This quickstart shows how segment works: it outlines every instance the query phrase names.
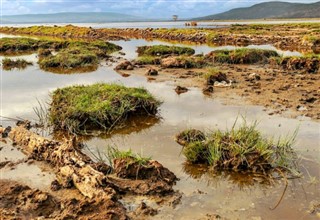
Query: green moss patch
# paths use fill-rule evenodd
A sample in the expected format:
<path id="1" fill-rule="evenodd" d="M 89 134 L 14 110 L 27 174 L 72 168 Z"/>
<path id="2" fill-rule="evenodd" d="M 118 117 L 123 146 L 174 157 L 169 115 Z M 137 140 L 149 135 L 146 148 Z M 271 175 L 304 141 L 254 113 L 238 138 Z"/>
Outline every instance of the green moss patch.
<path id="1" fill-rule="evenodd" d="M 4 70 L 10 70 L 15 68 L 19 69 L 23 69 L 27 67 L 28 65 L 32 65 L 32 62 L 29 62 L 23 59 L 17 59 L 15 60 L 7 58 L 4 58 L 2 61 L 2 65 Z"/>
<path id="2" fill-rule="evenodd" d="M 54 127 L 56 129 L 61 129 L 68 130 L 72 132 L 79 133 L 92 129 L 99 129 L 110 130 L 114 128 L 118 128 L 124 125 L 125 120 L 137 115 L 157 115 L 158 108 L 161 103 L 157 100 L 146 90 L 142 88 L 127 88 L 127 87 L 115 84 L 105 84 L 99 83 L 88 86 L 78 85 L 55 90 L 52 95 L 52 101 L 49 116 L 50 122 Z"/>
<path id="3" fill-rule="evenodd" d="M 206 134 L 201 133 L 200 131 L 192 130 L 185 131 L 177 135 L 177 142 L 184 146 L 183 153 L 187 159 L 187 161 L 193 164 L 206 164 L 220 170 L 246 171 L 264 173 L 275 170 L 287 171 L 293 174 L 296 173 L 296 156 L 292 148 L 295 136 L 285 139 L 280 139 L 277 141 L 263 137 L 260 132 L 256 129 L 257 123 L 249 125 L 245 122 L 239 128 L 235 128 L 235 124 L 230 131 L 226 131 L 216 130 Z"/>
<path id="4" fill-rule="evenodd" d="M 242 49 L 230 50 L 219 50 L 213 51 L 206 56 L 214 62 L 224 63 L 235 64 L 246 64 L 263 63 L 267 62 L 269 58 L 274 57 L 279 57 L 279 55 L 276 51 L 270 50 L 255 49 L 241 48 Z"/>
<path id="5" fill-rule="evenodd" d="M 171 46 L 163 45 L 156 45 L 152 46 L 141 46 L 137 48 L 137 52 L 139 56 L 147 55 L 152 56 L 174 55 L 192 55 L 195 53 L 194 49 L 186 47 Z"/>

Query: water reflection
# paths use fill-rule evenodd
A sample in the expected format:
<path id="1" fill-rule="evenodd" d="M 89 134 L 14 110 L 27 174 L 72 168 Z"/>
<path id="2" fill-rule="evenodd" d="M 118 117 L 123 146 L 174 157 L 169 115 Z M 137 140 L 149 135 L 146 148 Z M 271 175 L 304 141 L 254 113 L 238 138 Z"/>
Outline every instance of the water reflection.
<path id="1" fill-rule="evenodd" d="M 77 140 L 80 142 L 87 142 L 94 138 L 105 139 L 111 138 L 114 135 L 128 135 L 132 133 L 138 133 L 144 130 L 146 130 L 155 125 L 161 123 L 161 119 L 158 115 L 157 117 L 151 116 L 135 116 L 135 117 L 128 119 L 123 125 L 118 128 L 110 130 L 111 131 L 103 130 L 87 130 L 86 129 L 85 134 L 77 135 Z M 75 135 L 71 134 L 66 131 L 63 131 L 59 130 L 61 131 L 56 131 L 52 132 L 52 137 L 57 140 L 60 140 L 69 139 Z"/>
<path id="2" fill-rule="evenodd" d="M 269 186 L 275 183 L 275 181 L 270 174 L 264 174 L 266 175 L 255 173 L 242 172 L 215 170 L 207 165 L 191 164 L 186 161 L 183 165 L 183 170 L 186 174 L 195 179 L 198 179 L 207 183 L 208 184 L 216 186 L 220 184 L 223 179 L 228 181 L 230 185 L 231 184 L 238 186 L 240 190 L 253 186 L 257 184 Z"/>

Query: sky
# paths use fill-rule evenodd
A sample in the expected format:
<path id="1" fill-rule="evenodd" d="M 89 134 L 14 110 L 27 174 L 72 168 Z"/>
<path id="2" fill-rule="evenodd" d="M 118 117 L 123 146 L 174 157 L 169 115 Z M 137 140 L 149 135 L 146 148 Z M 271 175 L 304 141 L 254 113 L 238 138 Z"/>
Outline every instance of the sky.
<path id="1" fill-rule="evenodd" d="M 0 0 L 1 2 L 0 9 L 3 15 L 30 14 L 48 13 L 69 12 L 115 12 L 138 16 L 146 18 L 170 18 L 175 14 L 179 16 L 179 18 L 185 18 L 196 17 L 214 14 L 226 11 L 233 8 L 250 6 L 257 3 L 266 2 L 269 0 L 199 0 L 201 1 L 193 0 L 131 0 L 133 1 L 125 0 L 47 0 Z M 318 0 L 288 0 L 288 2 L 310 3 L 320 1 Z"/>

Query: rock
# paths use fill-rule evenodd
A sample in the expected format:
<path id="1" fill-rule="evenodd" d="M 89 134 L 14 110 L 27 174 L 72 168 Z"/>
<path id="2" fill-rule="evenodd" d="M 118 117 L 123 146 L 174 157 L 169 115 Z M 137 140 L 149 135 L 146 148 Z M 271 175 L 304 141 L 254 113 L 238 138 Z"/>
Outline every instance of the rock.
<path id="1" fill-rule="evenodd" d="M 2 134 L 5 130 L 6 129 L 0 126 L 0 132 L 1 136 Z"/>
<path id="2" fill-rule="evenodd" d="M 186 60 L 182 59 L 178 59 L 177 57 L 167 57 L 169 58 L 164 58 L 160 60 L 161 67 L 166 68 L 185 68 L 187 65 Z"/>
<path id="3" fill-rule="evenodd" d="M 248 78 L 250 81 L 261 80 L 261 76 L 260 75 L 256 73 L 253 73 L 249 75 Z"/>
<path id="4" fill-rule="evenodd" d="M 133 68 L 133 66 L 130 61 L 126 60 L 124 61 L 123 61 L 116 66 L 115 69 L 116 70 L 132 70 Z"/>
<path id="5" fill-rule="evenodd" d="M 207 85 L 214 85 L 216 81 L 217 82 L 219 82 L 226 81 L 224 82 L 229 83 L 229 79 L 228 81 L 227 76 L 225 73 L 220 72 L 216 74 L 214 74 L 209 76 L 207 80 Z"/>
<path id="6" fill-rule="evenodd" d="M 53 180 L 55 181 L 52 181 L 50 188 L 52 191 L 57 191 L 61 189 L 62 187 L 62 186 L 57 180 Z"/>
<path id="7" fill-rule="evenodd" d="M 175 89 L 175 92 L 178 94 L 186 93 L 188 90 L 188 88 L 179 86 L 178 85 Z"/>
<path id="8" fill-rule="evenodd" d="M 11 130 L 11 126 L 6 127 L 3 131 L 4 132 L 0 132 L 2 134 L 2 138 L 7 138 Z"/>
<path id="9" fill-rule="evenodd" d="M 142 202 L 136 210 L 134 211 L 134 215 L 138 217 L 145 216 L 154 216 L 158 214 L 158 211 L 157 210 L 152 208 L 152 207 L 147 206 L 146 203 Z"/>
<path id="10" fill-rule="evenodd" d="M 208 94 L 210 94 L 214 92 L 214 90 L 213 86 L 208 86 L 203 89 L 203 93 Z"/>
<path id="11" fill-rule="evenodd" d="M 147 70 L 146 75 L 150 76 L 154 76 L 158 75 L 158 71 L 156 69 L 152 68 L 151 68 Z"/>
<path id="12" fill-rule="evenodd" d="M 127 70 L 133 70 L 134 68 L 134 66 L 132 65 L 128 65 L 126 69 Z"/>

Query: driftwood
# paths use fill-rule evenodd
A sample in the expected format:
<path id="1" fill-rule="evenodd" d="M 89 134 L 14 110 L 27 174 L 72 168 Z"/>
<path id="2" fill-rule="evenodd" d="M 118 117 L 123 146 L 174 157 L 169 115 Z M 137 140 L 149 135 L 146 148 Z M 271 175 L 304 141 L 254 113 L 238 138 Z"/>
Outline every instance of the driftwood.
<path id="1" fill-rule="evenodd" d="M 130 193 L 146 195 L 165 195 L 173 192 L 172 186 L 177 180 L 176 176 L 166 168 L 156 161 L 148 161 L 146 164 L 142 165 L 133 161 L 132 158 L 114 160 L 114 172 L 106 175 L 103 171 L 112 169 L 107 165 L 95 162 L 81 151 L 73 139 L 65 142 L 59 142 L 47 139 L 36 134 L 22 127 L 13 128 L 9 135 L 15 144 L 22 146 L 26 154 L 37 160 L 45 161 L 52 165 L 56 170 L 57 177 L 58 181 L 62 186 L 67 187 L 75 186 L 83 195 L 89 198 L 99 197 L 103 197 L 111 199 L 115 199 L 116 193 Z"/>

